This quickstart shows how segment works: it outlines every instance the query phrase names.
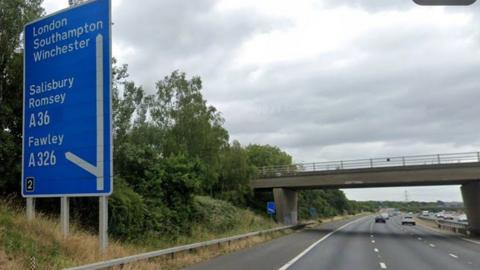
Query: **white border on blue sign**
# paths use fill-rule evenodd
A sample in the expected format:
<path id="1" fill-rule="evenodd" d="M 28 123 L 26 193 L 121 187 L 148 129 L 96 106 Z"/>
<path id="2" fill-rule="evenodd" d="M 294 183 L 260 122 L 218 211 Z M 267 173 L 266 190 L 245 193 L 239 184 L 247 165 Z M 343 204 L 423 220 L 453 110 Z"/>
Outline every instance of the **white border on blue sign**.
<path id="1" fill-rule="evenodd" d="M 21 187 L 21 193 L 23 198 L 33 198 L 42 197 L 46 198 L 51 197 L 93 197 L 110 196 L 113 191 L 113 140 L 112 117 L 112 45 L 112 15 L 111 0 L 108 0 L 109 24 L 109 33 L 110 37 L 108 54 L 109 58 L 109 68 L 108 72 L 110 76 L 109 85 L 110 104 L 109 108 L 110 128 L 110 193 L 94 193 L 64 194 L 24 194 L 24 157 L 25 147 L 24 143 L 25 125 L 25 95 L 26 91 L 25 78 L 26 69 L 25 66 L 26 60 L 25 52 L 26 46 L 25 35 L 27 26 L 32 24 L 75 8 L 93 3 L 99 0 L 89 0 L 76 5 L 65 8 L 27 23 L 25 24 L 23 29 L 24 33 L 24 38 L 23 43 L 24 47 L 23 56 L 23 99 L 22 132 L 22 158 Z"/>

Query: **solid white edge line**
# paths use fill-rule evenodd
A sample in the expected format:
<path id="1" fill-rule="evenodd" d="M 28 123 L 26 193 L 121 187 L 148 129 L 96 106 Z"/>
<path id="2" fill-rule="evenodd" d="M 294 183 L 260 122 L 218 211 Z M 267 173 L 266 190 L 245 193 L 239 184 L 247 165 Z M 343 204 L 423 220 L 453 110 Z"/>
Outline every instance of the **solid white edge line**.
<path id="1" fill-rule="evenodd" d="M 387 269 L 387 267 L 385 263 L 381 262 L 379 263 L 382 270 L 383 269 Z"/>
<path id="2" fill-rule="evenodd" d="M 464 238 L 462 237 L 461 239 L 466 241 L 472 243 L 479 245 L 480 245 L 480 242 L 479 241 L 475 241 L 470 239 Z"/>
<path id="3" fill-rule="evenodd" d="M 312 244 L 310 246 L 284 265 L 277 270 L 285 270 L 287 269 L 316 246 L 317 245 L 338 231 L 346 227 L 363 219 L 366 218 L 365 216 L 364 218 L 360 218 L 352 221 L 346 224 L 345 224 L 331 232 L 324 236 L 320 239 Z"/>

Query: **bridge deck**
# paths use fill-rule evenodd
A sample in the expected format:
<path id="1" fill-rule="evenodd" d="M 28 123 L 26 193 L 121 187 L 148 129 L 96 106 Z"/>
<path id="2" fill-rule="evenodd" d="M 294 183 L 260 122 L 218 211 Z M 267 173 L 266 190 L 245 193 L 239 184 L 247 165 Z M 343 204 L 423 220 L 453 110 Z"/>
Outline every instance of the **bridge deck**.
<path id="1" fill-rule="evenodd" d="M 252 180 L 251 187 L 255 189 L 267 189 L 281 187 L 295 189 L 334 188 L 377 187 L 427 185 L 446 185 L 459 184 L 480 180 L 480 155 L 477 151 L 472 153 L 449 154 L 369 159 L 359 160 L 313 163 L 308 163 L 285 166 L 269 167 L 261 168 L 258 179 Z"/>

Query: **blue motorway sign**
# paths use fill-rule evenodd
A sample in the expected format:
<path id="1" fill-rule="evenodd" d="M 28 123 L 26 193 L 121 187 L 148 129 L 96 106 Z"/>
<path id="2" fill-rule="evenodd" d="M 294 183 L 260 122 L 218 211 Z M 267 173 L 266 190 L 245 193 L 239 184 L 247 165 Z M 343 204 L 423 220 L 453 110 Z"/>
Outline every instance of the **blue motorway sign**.
<path id="1" fill-rule="evenodd" d="M 271 214 L 269 215 L 275 214 L 276 210 L 276 207 L 274 202 L 273 201 L 269 201 L 268 203 L 267 201 L 267 214 Z"/>
<path id="2" fill-rule="evenodd" d="M 112 191 L 111 78 L 111 13 L 110 0 L 93 0 L 61 11 L 27 24 L 24 30 L 24 90 L 22 196 L 29 197 L 88 196 L 100 196 L 109 195 Z"/>

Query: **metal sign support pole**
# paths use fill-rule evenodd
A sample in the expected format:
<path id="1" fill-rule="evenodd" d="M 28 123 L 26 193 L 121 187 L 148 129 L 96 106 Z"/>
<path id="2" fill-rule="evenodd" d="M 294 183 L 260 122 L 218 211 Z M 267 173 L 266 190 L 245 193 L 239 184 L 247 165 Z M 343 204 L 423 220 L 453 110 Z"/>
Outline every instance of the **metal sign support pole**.
<path id="1" fill-rule="evenodd" d="M 31 221 L 32 220 L 35 218 L 35 198 L 28 197 L 27 199 L 26 197 L 26 210 L 27 220 Z"/>
<path id="2" fill-rule="evenodd" d="M 61 197 L 60 222 L 62 232 L 65 237 L 68 236 L 69 232 L 69 208 L 69 198 L 65 196 L 63 197 Z"/>
<path id="3" fill-rule="evenodd" d="M 99 242 L 100 250 L 105 252 L 108 246 L 108 197 L 106 196 L 103 196 L 99 197 Z"/>

